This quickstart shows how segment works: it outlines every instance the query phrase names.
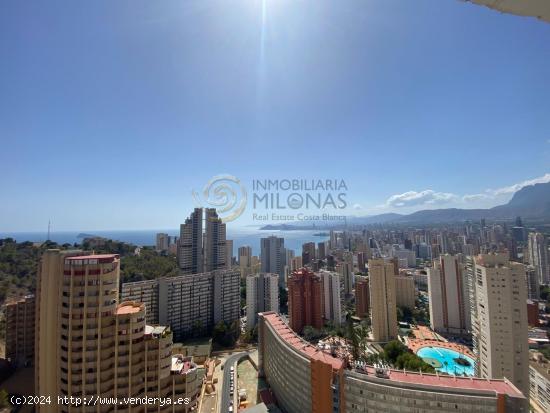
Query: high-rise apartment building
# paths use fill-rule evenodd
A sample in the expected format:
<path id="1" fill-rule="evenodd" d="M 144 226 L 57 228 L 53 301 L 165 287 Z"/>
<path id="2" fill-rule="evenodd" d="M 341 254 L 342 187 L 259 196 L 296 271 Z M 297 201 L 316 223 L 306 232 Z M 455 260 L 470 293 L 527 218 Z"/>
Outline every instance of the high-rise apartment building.
<path id="1" fill-rule="evenodd" d="M 356 313 L 357 317 L 364 318 L 369 317 L 370 305 L 369 281 L 367 277 L 356 277 L 355 292 Z"/>
<path id="2" fill-rule="evenodd" d="M 505 377 L 512 381 L 525 395 L 529 393 L 527 317 L 525 276 L 526 270 L 524 265 L 508 260 L 507 254 L 483 254 L 475 257 L 476 319 L 474 323 L 474 351 L 477 357 L 476 368 L 477 373 L 483 378 L 500 378 Z"/>
<path id="3" fill-rule="evenodd" d="M 312 263 L 316 258 L 316 246 L 314 242 L 307 242 L 302 245 L 302 257 L 303 265 L 307 265 Z"/>
<path id="4" fill-rule="evenodd" d="M 13 364 L 17 366 L 26 366 L 33 362 L 35 354 L 35 299 L 34 295 L 28 295 L 19 299 L 8 301 L 5 306 L 5 357 Z"/>
<path id="5" fill-rule="evenodd" d="M 545 236 L 540 233 L 529 233 L 528 238 L 528 259 L 530 264 L 535 267 L 538 276 L 539 284 L 550 285 L 550 271 L 548 247 L 548 242 Z"/>
<path id="6" fill-rule="evenodd" d="M 180 227 L 180 236 L 178 242 L 178 259 L 179 267 L 183 274 L 189 274 L 202 273 L 204 268 L 203 247 L 203 212 L 202 208 L 196 208 Z"/>
<path id="7" fill-rule="evenodd" d="M 471 327 L 468 322 L 469 318 L 467 314 L 470 310 L 468 295 L 469 291 L 466 280 L 465 270 L 456 256 L 446 254 L 440 256 L 438 260 L 434 260 L 432 267 L 427 269 L 428 275 L 428 285 L 430 316 L 430 320 L 431 328 L 437 332 L 457 334 L 465 334 Z"/>
<path id="8" fill-rule="evenodd" d="M 336 270 L 342 277 L 344 281 L 344 291 L 346 298 L 352 297 L 354 285 L 353 259 L 353 255 L 347 251 L 343 255 L 343 261 L 339 262 L 336 266 Z"/>
<path id="9" fill-rule="evenodd" d="M 333 325 L 338 326 L 342 324 L 345 320 L 345 315 L 343 309 L 343 305 L 345 301 L 344 290 L 344 284 L 343 279 L 338 273 L 324 270 L 321 270 L 317 273 L 321 279 L 323 298 L 323 316 L 325 320 L 331 322 Z"/>
<path id="10" fill-rule="evenodd" d="M 274 273 L 279 275 L 279 286 L 284 288 L 285 284 L 284 274 L 285 256 L 284 239 L 275 236 L 271 236 L 266 238 L 261 238 L 261 272 L 266 273 Z"/>
<path id="11" fill-rule="evenodd" d="M 327 243 L 325 242 L 318 242 L 317 245 L 317 258 L 321 260 L 325 259 L 326 255 L 326 249 Z"/>
<path id="12" fill-rule="evenodd" d="M 375 342 L 387 342 L 397 338 L 397 316 L 394 267 L 393 263 L 380 258 L 369 260 L 369 282 L 371 313 L 372 334 Z"/>
<path id="13" fill-rule="evenodd" d="M 239 319 L 240 307 L 240 272 L 236 270 L 218 270 L 207 273 L 169 277 L 162 277 L 154 280 L 137 282 L 123 283 L 121 297 L 125 300 L 134 300 L 143 299 L 147 309 L 147 322 L 153 324 L 159 323 L 170 327 L 177 342 L 186 338 L 207 334 L 218 322 L 223 321 L 229 324 Z"/>
<path id="14" fill-rule="evenodd" d="M 215 209 L 211 208 L 204 209 L 204 226 L 205 230 L 203 234 L 203 208 L 195 208 L 193 212 L 180 227 L 180 237 L 178 241 L 178 262 L 182 274 L 195 274 L 217 270 L 225 269 L 227 266 L 227 259 L 231 260 L 231 257 L 227 258 L 226 226 L 218 216 Z"/>
<path id="15" fill-rule="evenodd" d="M 301 333 L 305 326 L 311 326 L 318 329 L 323 328 L 323 308 L 322 283 L 320 277 L 315 274 L 306 268 L 302 268 L 292 273 L 288 280 L 288 299 L 290 326 L 296 333 Z"/>
<path id="16" fill-rule="evenodd" d="M 156 236 L 156 250 L 159 251 L 165 251 L 169 250 L 170 244 L 170 237 L 168 234 L 164 233 L 157 233 Z"/>
<path id="17" fill-rule="evenodd" d="M 226 257 L 225 255 L 226 264 L 225 268 L 227 269 L 231 269 L 234 263 L 233 256 L 233 248 L 234 248 L 233 244 L 233 240 L 226 240 Z"/>
<path id="18" fill-rule="evenodd" d="M 268 311 L 279 312 L 279 291 L 278 282 L 279 278 L 277 274 L 260 273 L 247 276 L 246 281 L 246 293 L 247 315 L 247 329 L 251 330 L 257 325 L 258 313 Z"/>
<path id="19" fill-rule="evenodd" d="M 39 270 L 36 298 L 36 328 L 35 393 L 44 396 L 50 396 L 54 403 L 36 406 L 40 412 L 92 412 L 129 411 L 129 406 L 90 404 L 78 406 L 57 403 L 58 396 L 105 397 L 169 397 L 173 399 L 189 397 L 190 403 L 178 407 L 178 411 L 189 411 L 196 408 L 202 381 L 197 369 L 190 358 L 172 357 L 172 334 L 167 327 L 153 327 L 145 325 L 145 307 L 142 303 L 132 302 L 117 303 L 120 262 L 118 255 L 113 254 L 93 255 L 82 255 L 80 251 L 62 252 L 58 250 L 49 250 L 44 253 Z M 131 410 L 138 412 L 152 411 L 173 412 L 176 406 L 159 406 L 158 402 L 153 405 L 132 406 Z"/>
<path id="20" fill-rule="evenodd" d="M 359 272 L 364 273 L 366 270 L 366 264 L 368 260 L 367 253 L 363 252 L 358 252 L 357 255 L 357 267 Z"/>
<path id="21" fill-rule="evenodd" d="M 204 252 L 204 271 L 207 272 L 224 269 L 226 268 L 226 256 L 227 252 L 226 239 L 226 226 L 218 216 L 214 208 L 206 208 L 204 212 L 205 216 Z"/>
<path id="22" fill-rule="evenodd" d="M 531 299 L 538 300 L 540 297 L 540 290 L 539 275 L 535 267 L 531 265 L 526 267 L 526 285 L 528 298 Z"/>
<path id="23" fill-rule="evenodd" d="M 151 279 L 153 280 L 148 280 L 133 282 L 123 283 L 121 288 L 120 297 L 121 301 L 133 301 L 143 303 L 146 309 L 146 321 L 150 324 L 154 325 L 159 324 L 159 279 Z"/>
<path id="24" fill-rule="evenodd" d="M 250 259 L 251 256 L 252 258 L 252 248 L 249 246 L 242 246 L 238 248 L 238 260 L 240 264 L 241 260 L 241 259 L 245 259 L 247 262 L 248 263 Z M 240 258 L 243 257 L 245 258 Z"/>
<path id="25" fill-rule="evenodd" d="M 411 275 L 395 275 L 396 306 L 403 307 L 410 309 L 411 311 L 415 309 L 416 293 L 414 279 Z"/>

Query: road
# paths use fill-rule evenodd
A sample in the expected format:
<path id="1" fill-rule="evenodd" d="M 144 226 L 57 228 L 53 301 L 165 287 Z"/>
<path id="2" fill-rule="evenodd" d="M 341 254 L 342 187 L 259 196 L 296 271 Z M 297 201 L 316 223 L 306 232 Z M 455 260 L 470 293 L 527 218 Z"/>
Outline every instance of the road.
<path id="1" fill-rule="evenodd" d="M 222 394 L 220 406 L 220 413 L 227 413 L 229 409 L 231 397 L 230 394 L 230 384 L 231 366 L 234 366 L 236 373 L 237 367 L 237 362 L 242 358 L 246 357 L 248 353 L 244 352 L 234 354 L 227 358 L 224 364 L 223 384 L 222 389 Z M 237 391 L 236 387 L 237 381 L 235 380 L 235 385 L 234 390 Z M 234 411 L 237 411 L 236 406 L 234 406 Z"/>

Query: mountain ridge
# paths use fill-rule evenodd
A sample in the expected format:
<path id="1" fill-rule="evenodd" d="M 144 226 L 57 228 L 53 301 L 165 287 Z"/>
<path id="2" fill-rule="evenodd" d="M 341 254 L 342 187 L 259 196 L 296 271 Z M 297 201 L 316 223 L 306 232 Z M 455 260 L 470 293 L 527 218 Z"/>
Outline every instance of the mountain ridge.
<path id="1" fill-rule="evenodd" d="M 453 222 L 485 219 L 494 220 L 498 219 L 507 220 L 520 216 L 525 219 L 550 219 L 550 182 L 548 183 L 539 183 L 521 188 L 516 192 L 508 203 L 486 209 L 479 208 L 475 209 L 448 208 L 425 210 L 420 210 L 409 214 L 387 213 L 377 215 L 360 217 L 348 217 L 348 223 L 359 225 L 400 223 L 409 223 L 413 224 Z M 261 229 L 277 229 L 280 225 L 267 225 Z M 292 224 L 280 224 L 287 229 Z M 297 229 L 304 229 L 303 226 L 295 225 Z"/>

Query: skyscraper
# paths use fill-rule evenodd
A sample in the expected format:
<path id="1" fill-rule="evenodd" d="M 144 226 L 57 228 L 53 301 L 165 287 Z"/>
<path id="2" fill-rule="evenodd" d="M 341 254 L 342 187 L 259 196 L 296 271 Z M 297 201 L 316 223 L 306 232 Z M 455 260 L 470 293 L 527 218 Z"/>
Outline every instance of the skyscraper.
<path id="1" fill-rule="evenodd" d="M 258 318 L 258 313 L 268 311 L 279 312 L 279 291 L 278 284 L 279 276 L 276 274 L 269 274 L 261 273 L 247 276 L 246 281 L 247 324 L 247 329 L 251 330 L 256 326 Z"/>
<path id="2" fill-rule="evenodd" d="M 211 208 L 205 208 L 205 225 L 204 248 L 204 257 L 205 261 L 204 266 L 204 271 L 207 272 L 224 269 L 226 268 L 226 256 L 227 252 L 226 241 L 226 226 L 218 216 L 215 209 Z"/>
<path id="3" fill-rule="evenodd" d="M 529 299 L 536 300 L 540 299 L 540 292 L 539 275 L 535 267 L 531 265 L 526 267 L 526 277 L 527 295 Z"/>
<path id="4" fill-rule="evenodd" d="M 197 369 L 190 358 L 172 356 L 172 335 L 169 328 L 160 326 L 154 327 L 145 325 L 145 307 L 142 303 L 132 302 L 117 303 L 120 263 L 119 256 L 114 254 L 92 255 L 81 255 L 81 251 L 63 252 L 56 250 L 47 250 L 42 257 L 37 284 L 36 357 L 35 394 L 52 397 L 52 404 L 35 405 L 40 412 L 97 412 L 113 406 L 87 405 L 77 406 L 58 404 L 58 396 L 154 397 L 189 397 L 191 403 L 182 407 L 182 411 L 189 411 L 196 408 L 201 382 Z"/>
<path id="5" fill-rule="evenodd" d="M 317 258 L 322 260 L 325 259 L 326 255 L 326 242 L 320 242 L 318 243 L 317 244 L 317 248 L 318 256 Z"/>
<path id="6" fill-rule="evenodd" d="M 204 211 L 205 232 L 203 233 L 203 208 L 195 208 L 193 212 L 180 227 L 180 237 L 178 241 L 178 262 L 182 274 L 195 274 L 217 270 L 225 269 L 227 265 L 226 262 L 227 248 L 226 241 L 226 226 L 218 216 L 215 209 L 207 207 Z"/>
<path id="7" fill-rule="evenodd" d="M 344 292 L 347 299 L 352 296 L 354 285 L 354 278 L 353 267 L 349 260 L 340 262 L 336 266 L 336 271 L 340 274 L 343 279 L 344 283 Z"/>
<path id="8" fill-rule="evenodd" d="M 437 332 L 459 334 L 466 333 L 471 327 L 468 325 L 466 312 L 470 311 L 467 299 L 468 289 L 466 283 L 466 275 L 462 266 L 458 261 L 456 256 L 446 254 L 440 256 L 438 260 L 434 260 L 432 267 L 428 268 L 428 283 L 430 318 L 431 328 Z"/>
<path id="9" fill-rule="evenodd" d="M 474 348 L 477 358 L 476 369 L 481 378 L 500 378 L 505 377 L 514 383 L 525 395 L 529 394 L 529 380 L 526 291 L 525 279 L 526 275 L 525 265 L 509 261 L 507 254 L 482 254 L 475 257 L 476 297 L 476 310 L 473 335 L 475 335 Z"/>
<path id="10" fill-rule="evenodd" d="M 395 280 L 394 267 L 393 263 L 385 261 L 383 258 L 369 260 L 369 285 L 370 295 L 372 332 L 374 341 L 379 342 L 387 342 L 397 338 L 397 316 L 396 303 Z"/>
<path id="11" fill-rule="evenodd" d="M 305 326 L 311 326 L 318 329 L 323 328 L 322 287 L 321 278 L 306 268 L 302 268 L 292 273 L 288 280 L 288 299 L 290 326 L 296 333 L 301 333 Z"/>
<path id="12" fill-rule="evenodd" d="M 550 269 L 548 255 L 548 242 L 544 235 L 540 233 L 529 233 L 528 240 L 528 259 L 530 264 L 535 267 L 539 280 L 539 284 L 550 285 Z"/>
<path id="13" fill-rule="evenodd" d="M 202 273 L 204 268 L 203 249 L 203 227 L 202 216 L 203 212 L 202 208 L 196 208 L 180 227 L 180 237 L 178 241 L 178 261 L 182 274 L 189 274 Z"/>
<path id="14" fill-rule="evenodd" d="M 225 258 L 226 262 L 226 269 L 231 269 L 233 265 L 233 240 L 226 240 L 226 254 Z"/>
<path id="15" fill-rule="evenodd" d="M 363 252 L 358 252 L 357 255 L 357 263 L 358 271 L 361 271 L 359 272 L 364 273 L 366 270 L 367 257 L 367 253 Z"/>
<path id="16" fill-rule="evenodd" d="M 314 242 L 307 242 L 302 245 L 302 255 L 303 265 L 307 265 L 311 263 L 312 261 L 316 259 L 316 246 Z"/>
<path id="17" fill-rule="evenodd" d="M 355 292 L 356 312 L 357 317 L 364 318 L 369 316 L 370 304 L 369 283 L 368 278 L 364 277 L 357 277 L 355 286 L 356 286 Z"/>
<path id="18" fill-rule="evenodd" d="M 323 302 L 323 316 L 326 321 L 330 321 L 333 325 L 338 326 L 345 321 L 344 312 L 342 307 L 344 303 L 344 286 L 343 279 L 338 273 L 324 270 L 320 270 L 318 274 L 321 279 L 322 284 Z"/>
<path id="19" fill-rule="evenodd" d="M 273 236 L 265 238 L 261 238 L 261 272 L 266 273 L 274 273 L 279 275 L 279 286 L 284 288 L 285 284 L 284 275 L 284 267 L 285 263 L 284 260 L 285 256 L 284 239 Z"/>

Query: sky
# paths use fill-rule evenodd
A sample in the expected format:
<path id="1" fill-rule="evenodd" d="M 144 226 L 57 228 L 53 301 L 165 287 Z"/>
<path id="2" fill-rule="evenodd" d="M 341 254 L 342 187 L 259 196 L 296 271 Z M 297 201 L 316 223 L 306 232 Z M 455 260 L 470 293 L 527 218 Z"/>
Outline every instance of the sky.
<path id="1" fill-rule="evenodd" d="M 409 213 L 420 209 L 450 207 L 489 207 L 507 202 L 516 190 L 533 182 L 550 182 L 550 25 L 532 18 L 508 15 L 457 0 L 394 0 L 298 1 L 294 0 L 174 1 L 32 1 L 4 0 L 0 6 L 0 232 L 45 230 L 50 219 L 56 230 L 176 228 L 197 203 L 191 191 L 200 192 L 213 176 L 228 175 L 237 178 L 249 195 L 247 210 L 233 225 L 250 225 L 253 220 L 250 206 L 253 180 L 318 179 L 345 180 L 346 207 L 340 214 L 369 215 L 387 212 Z"/>

